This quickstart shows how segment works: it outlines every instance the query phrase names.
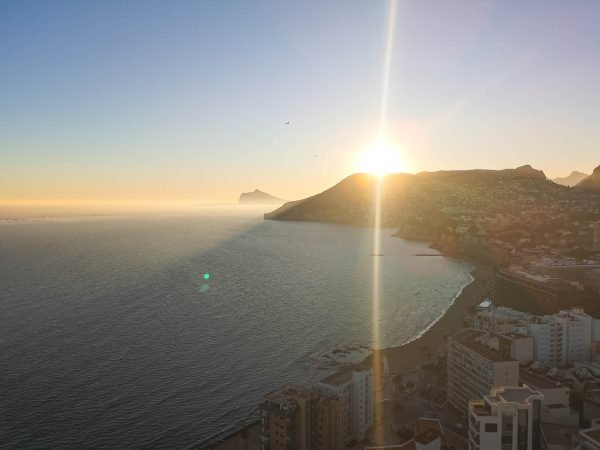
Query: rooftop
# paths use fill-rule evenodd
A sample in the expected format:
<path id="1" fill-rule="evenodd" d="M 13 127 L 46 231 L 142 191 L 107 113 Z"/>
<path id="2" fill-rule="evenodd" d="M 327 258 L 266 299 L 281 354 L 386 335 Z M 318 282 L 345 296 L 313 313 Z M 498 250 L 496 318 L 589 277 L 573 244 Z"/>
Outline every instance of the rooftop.
<path id="1" fill-rule="evenodd" d="M 465 329 L 450 337 L 450 340 L 454 341 L 468 348 L 483 357 L 493 362 L 497 362 L 512 361 L 505 357 L 497 350 L 479 341 L 485 336 L 486 333 L 482 331 L 471 329 Z"/>
<path id="2" fill-rule="evenodd" d="M 480 416 L 488 416 L 492 413 L 488 405 L 482 400 L 472 400 L 470 401 L 469 402 L 469 406 L 473 411 L 475 415 Z"/>
<path id="3" fill-rule="evenodd" d="M 348 369 L 343 371 L 335 373 L 321 380 L 321 384 L 322 383 L 335 386 L 341 386 L 347 383 L 352 380 L 352 375 L 353 371 L 352 369 Z"/>
<path id="4" fill-rule="evenodd" d="M 491 400 L 514 403 L 520 403 L 525 404 L 529 403 L 530 397 L 535 396 L 542 396 L 539 392 L 535 391 L 525 384 L 523 387 L 501 387 L 492 389 L 492 395 L 488 397 Z"/>
<path id="5" fill-rule="evenodd" d="M 541 428 L 544 439 L 545 442 L 550 445 L 561 445 L 566 447 L 564 448 L 570 448 L 572 440 L 572 436 L 578 433 L 578 428 L 573 426 L 568 426 L 555 424 L 541 423 Z"/>
<path id="6" fill-rule="evenodd" d="M 442 434 L 438 431 L 432 429 L 428 429 L 419 434 L 415 435 L 414 441 L 420 444 L 425 445 L 430 443 L 436 440 L 437 439 L 441 438 Z"/>
<path id="7" fill-rule="evenodd" d="M 589 440 L 593 441 L 595 444 L 600 445 L 600 428 L 588 428 L 590 429 L 585 429 L 580 431 L 580 435 L 584 437 Z"/>
<path id="8" fill-rule="evenodd" d="M 297 385 L 286 385 L 270 393 L 265 396 L 265 400 L 269 400 L 275 402 L 283 403 L 289 401 L 290 399 L 305 398 L 309 398 L 311 395 L 311 391 L 303 386 Z"/>
<path id="9" fill-rule="evenodd" d="M 415 423 L 415 435 L 431 430 L 435 431 L 441 435 L 443 435 L 443 430 L 441 424 L 439 420 L 434 418 L 418 418 Z"/>
<path id="10" fill-rule="evenodd" d="M 555 381 L 542 375 L 529 370 L 524 368 L 520 368 L 519 373 L 519 381 L 522 383 L 532 387 L 536 389 L 547 389 L 563 387 L 559 381 Z"/>
<path id="11" fill-rule="evenodd" d="M 341 386 L 347 383 L 352 380 L 354 372 L 361 372 L 367 370 L 371 370 L 371 367 L 364 364 L 356 364 L 356 365 L 349 367 L 346 369 L 328 376 L 321 381 L 321 383 L 329 385 L 337 386 Z"/>

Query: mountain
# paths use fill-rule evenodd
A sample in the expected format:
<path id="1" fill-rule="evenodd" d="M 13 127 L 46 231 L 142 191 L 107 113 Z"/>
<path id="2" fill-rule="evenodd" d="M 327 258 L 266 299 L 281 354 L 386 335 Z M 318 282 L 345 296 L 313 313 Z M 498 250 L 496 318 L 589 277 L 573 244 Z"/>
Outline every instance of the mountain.
<path id="1" fill-rule="evenodd" d="M 474 211 L 501 210 L 515 207 L 514 199 L 527 196 L 529 200 L 525 200 L 517 207 L 524 207 L 529 202 L 542 198 L 546 200 L 566 189 L 547 180 L 543 172 L 528 166 L 523 166 L 515 169 L 495 170 L 467 170 L 428 172 L 413 174 L 391 174 L 382 179 L 381 197 L 383 225 L 395 227 L 414 225 L 417 232 L 421 221 L 429 221 L 427 229 L 437 222 L 441 227 L 444 217 L 453 215 L 453 211 L 463 210 L 470 213 Z M 377 178 L 367 174 L 355 174 L 317 195 L 291 203 L 287 203 L 273 212 L 265 214 L 265 219 L 286 220 L 301 220 L 346 223 L 361 225 L 372 225 L 374 212 Z"/>
<path id="2" fill-rule="evenodd" d="M 553 249 L 568 256 L 579 250 L 592 253 L 591 224 L 600 221 L 600 167 L 573 190 L 545 178 L 544 173 L 527 165 L 515 169 L 495 170 L 460 170 L 387 175 L 381 178 L 366 174 L 354 174 L 321 193 L 308 198 L 288 203 L 265 215 L 265 219 L 314 221 L 373 226 L 375 222 L 375 211 L 380 210 L 381 227 L 397 229 L 395 235 L 403 238 L 429 241 L 447 254 L 465 256 L 475 261 L 500 266 L 525 250 L 537 255 L 541 249 Z M 597 186 L 598 191 L 579 187 Z"/>
<path id="3" fill-rule="evenodd" d="M 578 183 L 575 187 L 579 189 L 594 190 L 600 190 L 600 165 L 594 169 L 592 174 Z"/>
<path id="4" fill-rule="evenodd" d="M 239 204 L 280 204 L 286 201 L 278 198 L 257 189 L 252 192 L 242 193 L 239 198 Z"/>
<path id="5" fill-rule="evenodd" d="M 590 175 L 580 172 L 576 171 L 572 171 L 570 175 L 566 177 L 559 177 L 552 180 L 554 182 L 558 184 L 571 187 L 576 185 L 585 178 Z"/>

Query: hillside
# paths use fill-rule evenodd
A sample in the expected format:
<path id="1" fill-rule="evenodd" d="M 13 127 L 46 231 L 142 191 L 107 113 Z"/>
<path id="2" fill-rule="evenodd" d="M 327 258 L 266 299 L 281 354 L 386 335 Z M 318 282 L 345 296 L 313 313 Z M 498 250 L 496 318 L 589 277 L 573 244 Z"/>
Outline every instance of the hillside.
<path id="1" fill-rule="evenodd" d="M 594 169 L 592 174 L 578 183 L 575 188 L 584 189 L 600 190 L 600 165 Z"/>
<path id="2" fill-rule="evenodd" d="M 544 173 L 529 166 L 523 166 L 515 169 L 424 172 L 416 174 L 393 174 L 382 178 L 381 199 L 382 223 L 384 227 L 397 229 L 396 235 L 406 238 L 431 241 L 447 252 L 466 255 L 472 258 L 499 265 L 511 255 L 526 251 L 536 252 L 543 248 L 555 248 L 557 253 L 591 254 L 591 223 L 600 220 L 600 191 L 585 189 L 571 189 L 546 179 Z M 373 226 L 377 178 L 364 174 L 356 174 L 348 177 L 324 192 L 302 200 L 288 203 L 264 216 L 267 220 L 298 220 L 343 223 L 364 226 Z M 600 177 L 600 168 L 594 172 Z"/>
<path id="3" fill-rule="evenodd" d="M 558 184 L 571 187 L 576 185 L 590 175 L 580 172 L 576 171 L 572 171 L 570 175 L 566 177 L 559 177 L 552 180 L 554 182 Z"/>
<path id="4" fill-rule="evenodd" d="M 458 212 L 473 213 L 491 210 L 500 211 L 505 209 L 524 208 L 531 203 L 548 202 L 556 196 L 566 195 L 567 189 L 548 181 L 543 173 L 528 166 L 497 171 L 491 170 L 477 170 L 424 172 L 417 174 L 391 174 L 382 179 L 382 212 L 384 226 L 409 226 L 424 221 L 431 227 L 433 223 L 441 223 Z M 319 194 L 283 207 L 265 215 L 266 219 L 285 220 L 303 220 L 372 225 L 373 218 L 376 178 L 366 174 L 354 174 L 331 188 Z M 523 198 L 519 205 L 515 205 L 514 200 L 516 196 Z"/>

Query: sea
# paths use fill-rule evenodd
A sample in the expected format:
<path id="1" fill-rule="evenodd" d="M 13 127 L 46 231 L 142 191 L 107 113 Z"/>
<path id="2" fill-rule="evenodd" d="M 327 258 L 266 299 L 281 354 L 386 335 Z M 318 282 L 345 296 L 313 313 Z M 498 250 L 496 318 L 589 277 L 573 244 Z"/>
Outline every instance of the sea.
<path id="1" fill-rule="evenodd" d="M 0 221 L 0 448 L 200 448 L 256 419 L 262 396 L 285 383 L 310 383 L 368 355 L 374 343 L 381 347 L 399 345 L 415 338 L 440 317 L 471 278 L 469 264 L 445 257 L 420 257 L 415 254 L 433 252 L 425 244 L 392 237 L 393 230 L 381 229 L 381 256 L 374 255 L 374 229 L 318 223 L 262 220 L 262 208 L 224 207 L 201 207 L 185 212 L 75 217 L 50 217 Z M 380 296 L 379 316 L 373 317 L 373 280 L 379 279 Z M 378 278 L 373 276 L 375 257 L 379 264 Z M 373 336 L 375 322 L 379 331 L 377 339 Z"/>

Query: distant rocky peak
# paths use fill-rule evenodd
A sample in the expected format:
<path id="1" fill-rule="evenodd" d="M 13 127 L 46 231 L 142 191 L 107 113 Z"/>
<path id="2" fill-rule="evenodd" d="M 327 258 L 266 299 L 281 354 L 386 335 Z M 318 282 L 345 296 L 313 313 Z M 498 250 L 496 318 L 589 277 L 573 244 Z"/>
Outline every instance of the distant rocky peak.
<path id="1" fill-rule="evenodd" d="M 264 192 L 256 188 L 254 191 L 241 194 L 239 198 L 239 204 L 253 204 L 276 203 L 282 203 L 285 201 L 281 199 Z"/>
<path id="2" fill-rule="evenodd" d="M 513 169 L 516 174 L 530 177 L 534 178 L 545 179 L 547 178 L 542 170 L 538 170 L 532 167 L 532 166 L 528 164 L 515 168 L 517 169 Z"/>

